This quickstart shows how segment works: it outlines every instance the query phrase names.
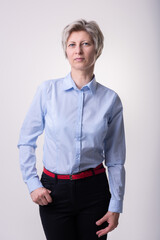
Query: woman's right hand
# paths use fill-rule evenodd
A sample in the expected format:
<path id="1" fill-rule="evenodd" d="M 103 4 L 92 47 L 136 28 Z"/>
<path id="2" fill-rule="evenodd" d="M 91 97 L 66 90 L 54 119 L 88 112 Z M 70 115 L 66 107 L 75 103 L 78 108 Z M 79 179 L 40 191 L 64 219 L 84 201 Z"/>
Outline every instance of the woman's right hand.
<path id="1" fill-rule="evenodd" d="M 39 188 L 30 193 L 33 202 L 42 206 L 47 205 L 52 202 L 52 199 L 50 195 L 51 191 L 43 187 Z"/>

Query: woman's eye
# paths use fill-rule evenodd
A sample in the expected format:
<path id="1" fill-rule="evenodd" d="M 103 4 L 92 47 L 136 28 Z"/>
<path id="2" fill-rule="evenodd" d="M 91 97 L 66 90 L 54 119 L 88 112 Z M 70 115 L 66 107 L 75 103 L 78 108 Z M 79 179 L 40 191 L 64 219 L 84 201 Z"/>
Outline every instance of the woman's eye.
<path id="1" fill-rule="evenodd" d="M 90 44 L 88 42 L 84 42 L 83 45 L 86 46 Z"/>
<path id="2" fill-rule="evenodd" d="M 72 47 L 76 45 L 72 43 L 73 44 L 69 44 L 69 47 Z"/>

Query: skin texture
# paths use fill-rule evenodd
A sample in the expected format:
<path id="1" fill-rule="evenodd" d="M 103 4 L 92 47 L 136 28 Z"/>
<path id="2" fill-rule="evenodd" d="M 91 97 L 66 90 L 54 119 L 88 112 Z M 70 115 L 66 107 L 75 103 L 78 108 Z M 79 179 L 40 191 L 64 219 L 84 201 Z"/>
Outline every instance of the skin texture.
<path id="1" fill-rule="evenodd" d="M 37 204 L 42 206 L 47 205 L 52 202 L 52 199 L 50 195 L 51 191 L 47 189 L 42 187 L 43 188 L 39 188 L 30 193 L 33 202 Z"/>
<path id="2" fill-rule="evenodd" d="M 67 41 L 67 47 L 66 51 L 68 60 L 71 66 L 71 69 L 80 70 L 87 73 L 92 70 L 93 70 L 94 65 L 96 60 L 94 43 L 93 42 L 90 36 L 87 32 L 83 31 L 78 31 L 80 32 L 72 32 L 69 37 Z"/>
<path id="3" fill-rule="evenodd" d="M 109 223 L 108 227 L 107 227 L 96 232 L 96 233 L 98 236 L 99 237 L 100 237 L 110 232 L 115 229 L 118 225 L 119 213 L 113 212 L 108 211 L 103 217 L 96 222 L 96 223 L 98 226 L 102 224 L 103 222 L 107 221 Z"/>
<path id="4" fill-rule="evenodd" d="M 93 75 L 94 67 L 96 60 L 95 46 L 90 36 L 87 32 L 83 31 L 79 31 L 77 32 L 72 32 L 69 37 L 67 41 L 67 46 L 66 51 L 67 57 L 71 67 L 71 74 L 72 78 L 77 86 L 80 89 L 85 85 L 92 79 Z"/>
<path id="5" fill-rule="evenodd" d="M 67 41 L 67 46 L 66 51 L 67 57 L 71 67 L 71 75 L 77 87 L 80 89 L 85 85 L 92 79 L 96 60 L 96 53 L 94 44 L 89 34 L 85 31 L 77 31 L 71 33 Z M 95 224 L 100 225 L 104 222 L 106 221 L 109 223 L 108 227 L 107 227 L 96 232 L 99 238 L 100 237 L 115 229 L 118 225 L 119 213 L 113 212 L 108 211 L 102 218 L 98 220 Z M 33 202 L 42 206 L 52 202 L 52 199 L 50 195 L 51 191 L 45 188 L 39 188 L 30 193 Z"/>

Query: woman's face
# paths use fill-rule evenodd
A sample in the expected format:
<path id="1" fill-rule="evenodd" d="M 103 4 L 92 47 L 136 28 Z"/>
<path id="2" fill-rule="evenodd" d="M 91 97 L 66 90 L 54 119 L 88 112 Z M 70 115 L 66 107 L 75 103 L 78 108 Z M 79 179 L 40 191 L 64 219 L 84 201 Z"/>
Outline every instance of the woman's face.
<path id="1" fill-rule="evenodd" d="M 96 59 L 96 53 L 94 44 L 92 39 L 89 34 L 85 31 L 76 31 L 71 33 L 67 41 L 67 46 L 66 51 L 67 57 L 72 69 L 79 70 L 86 70 L 93 69 Z"/>

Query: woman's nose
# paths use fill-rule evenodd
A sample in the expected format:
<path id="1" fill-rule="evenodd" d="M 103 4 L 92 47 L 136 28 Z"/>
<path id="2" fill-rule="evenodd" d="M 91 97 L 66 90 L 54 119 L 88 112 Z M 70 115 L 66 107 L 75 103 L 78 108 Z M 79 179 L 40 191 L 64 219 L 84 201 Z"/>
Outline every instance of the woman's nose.
<path id="1" fill-rule="evenodd" d="M 78 54 L 82 53 L 82 49 L 81 45 L 77 45 L 75 49 L 76 53 Z"/>

